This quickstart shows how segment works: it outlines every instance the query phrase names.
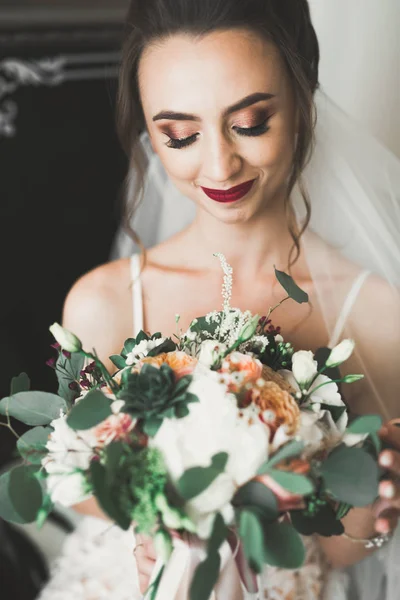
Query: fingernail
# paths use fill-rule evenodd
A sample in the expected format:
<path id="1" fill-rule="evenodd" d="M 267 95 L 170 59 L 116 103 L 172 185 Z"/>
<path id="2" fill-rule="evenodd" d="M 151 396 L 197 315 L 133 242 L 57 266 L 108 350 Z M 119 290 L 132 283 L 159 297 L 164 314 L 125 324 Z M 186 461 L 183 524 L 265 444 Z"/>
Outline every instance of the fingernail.
<path id="1" fill-rule="evenodd" d="M 376 531 L 383 534 L 389 533 L 390 530 L 388 522 L 386 519 L 378 519 L 375 526 Z"/>
<path id="2" fill-rule="evenodd" d="M 384 482 L 384 483 L 380 485 L 380 496 L 386 499 L 393 499 L 395 495 L 395 489 L 394 485 L 390 482 Z"/>
<path id="3" fill-rule="evenodd" d="M 379 461 L 381 466 L 386 467 L 390 467 L 393 463 L 393 457 L 391 453 L 389 452 L 385 452 L 381 454 Z"/>

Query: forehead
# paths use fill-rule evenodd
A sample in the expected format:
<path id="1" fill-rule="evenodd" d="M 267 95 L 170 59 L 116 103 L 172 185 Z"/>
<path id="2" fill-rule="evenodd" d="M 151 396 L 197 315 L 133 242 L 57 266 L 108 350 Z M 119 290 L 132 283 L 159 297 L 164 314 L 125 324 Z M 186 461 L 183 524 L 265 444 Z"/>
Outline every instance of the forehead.
<path id="1" fill-rule="evenodd" d="M 227 30 L 208 34 L 201 38 L 183 34 L 176 34 L 166 39 L 155 42 L 146 48 L 140 60 L 138 76 L 141 97 L 144 108 L 153 111 L 161 109 L 187 110 L 202 112 L 217 106 L 224 107 L 254 92 L 267 92 L 281 95 L 287 86 L 287 76 L 285 67 L 277 49 L 271 42 L 245 30 Z"/>

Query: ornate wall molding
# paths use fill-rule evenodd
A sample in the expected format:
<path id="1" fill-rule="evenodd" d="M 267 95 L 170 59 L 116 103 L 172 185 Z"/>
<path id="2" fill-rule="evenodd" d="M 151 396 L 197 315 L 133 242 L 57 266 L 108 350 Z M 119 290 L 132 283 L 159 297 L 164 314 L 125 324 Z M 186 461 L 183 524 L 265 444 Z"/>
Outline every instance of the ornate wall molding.
<path id="1" fill-rule="evenodd" d="M 16 121 L 18 113 L 18 106 L 12 95 L 22 86 L 44 86 L 49 87 L 58 86 L 70 81 L 104 80 L 115 78 L 118 73 L 120 56 L 119 52 L 97 52 L 99 53 L 72 54 L 34 60 L 26 60 L 18 58 L 7 58 L 0 61 L 0 137 L 13 137 L 16 133 Z"/>

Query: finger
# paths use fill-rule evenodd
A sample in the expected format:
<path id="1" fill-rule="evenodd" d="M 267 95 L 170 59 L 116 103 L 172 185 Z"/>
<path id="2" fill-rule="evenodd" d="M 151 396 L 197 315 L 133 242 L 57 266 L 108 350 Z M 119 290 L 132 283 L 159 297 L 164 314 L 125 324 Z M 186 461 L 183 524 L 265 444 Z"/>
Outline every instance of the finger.
<path id="1" fill-rule="evenodd" d="M 379 457 L 379 462 L 380 466 L 398 476 L 400 476 L 400 453 L 395 450 L 384 450 Z"/>
<path id="2" fill-rule="evenodd" d="M 379 487 L 379 496 L 384 500 L 388 500 L 392 502 L 398 502 L 400 498 L 400 483 L 390 480 L 385 480 L 380 482 Z M 400 502 L 399 505 L 400 508 Z"/>
<path id="3" fill-rule="evenodd" d="M 393 421 L 385 424 L 378 432 L 381 440 L 390 446 L 396 448 L 400 450 L 400 427 L 395 425 Z"/>
<path id="4" fill-rule="evenodd" d="M 396 527 L 398 523 L 399 517 L 399 511 L 395 509 L 390 509 L 383 512 L 380 516 L 375 523 L 375 528 L 378 533 L 385 534 L 392 532 Z"/>

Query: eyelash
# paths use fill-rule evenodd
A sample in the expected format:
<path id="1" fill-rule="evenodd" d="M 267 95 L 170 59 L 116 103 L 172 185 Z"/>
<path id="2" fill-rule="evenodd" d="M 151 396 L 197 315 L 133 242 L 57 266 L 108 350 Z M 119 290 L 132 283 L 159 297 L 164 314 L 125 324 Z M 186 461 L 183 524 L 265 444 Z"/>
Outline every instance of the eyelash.
<path id="1" fill-rule="evenodd" d="M 243 136 L 254 137 L 259 136 L 265 133 L 270 129 L 267 125 L 271 117 L 268 117 L 263 121 L 259 124 L 250 128 L 246 128 L 232 127 L 238 134 Z M 175 149 L 180 149 L 191 145 L 196 139 L 199 134 L 197 133 L 189 137 L 180 139 L 176 138 L 169 138 L 169 142 L 166 143 L 167 147 Z"/>

